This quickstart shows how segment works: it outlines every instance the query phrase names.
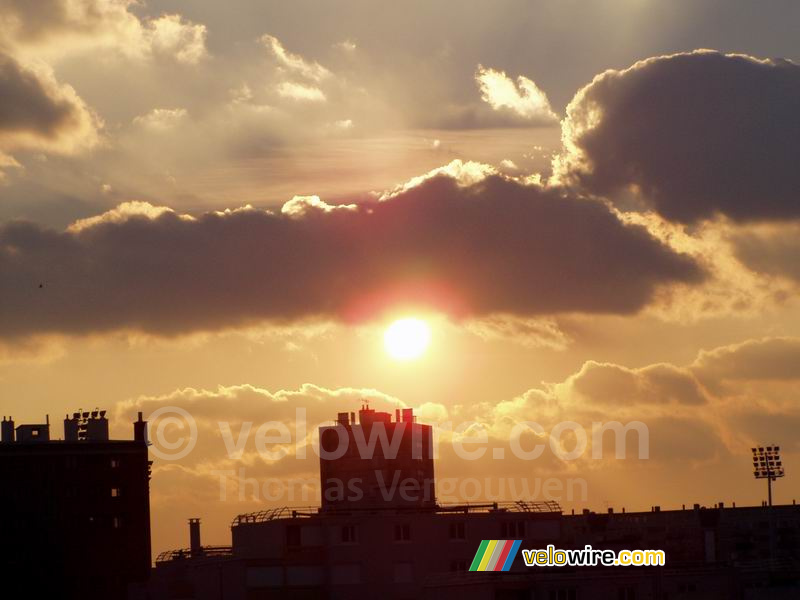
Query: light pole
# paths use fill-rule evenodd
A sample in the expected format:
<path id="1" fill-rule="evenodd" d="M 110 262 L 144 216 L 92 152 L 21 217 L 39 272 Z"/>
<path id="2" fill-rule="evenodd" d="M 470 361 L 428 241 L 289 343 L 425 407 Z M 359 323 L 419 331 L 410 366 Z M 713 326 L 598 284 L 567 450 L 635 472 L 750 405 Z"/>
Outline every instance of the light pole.
<path id="1" fill-rule="evenodd" d="M 779 446 L 761 446 L 752 448 L 754 476 L 757 479 L 767 479 L 768 485 L 768 506 L 772 507 L 772 481 L 785 476 L 785 472 L 782 463 Z"/>

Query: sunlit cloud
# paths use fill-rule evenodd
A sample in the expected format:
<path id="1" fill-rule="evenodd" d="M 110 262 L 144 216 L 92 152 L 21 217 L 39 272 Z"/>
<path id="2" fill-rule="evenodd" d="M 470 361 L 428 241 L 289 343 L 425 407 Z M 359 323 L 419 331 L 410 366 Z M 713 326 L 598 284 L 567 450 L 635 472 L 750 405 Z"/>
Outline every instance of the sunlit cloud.
<path id="1" fill-rule="evenodd" d="M 283 82 L 277 86 L 277 93 L 282 97 L 300 101 L 323 102 L 327 99 L 322 90 L 314 86 L 290 82 Z"/>
<path id="2" fill-rule="evenodd" d="M 100 215 L 78 220 L 69 226 L 67 231 L 75 233 L 106 223 L 121 224 L 132 218 L 141 217 L 153 220 L 167 213 L 175 213 L 167 207 L 155 206 L 145 201 L 130 201 L 121 204 L 114 208 Z M 192 217 L 185 215 L 179 215 L 179 218 L 191 220 Z"/>
<path id="3" fill-rule="evenodd" d="M 305 59 L 300 55 L 289 52 L 275 36 L 265 34 L 258 39 L 267 49 L 277 61 L 280 66 L 286 70 L 287 74 L 299 76 L 313 81 L 318 82 L 330 76 L 332 73 L 315 61 L 310 61 Z"/>
<path id="4" fill-rule="evenodd" d="M 424 174 L 414 177 L 390 190 L 383 193 L 378 197 L 382 200 L 386 200 L 417 187 L 426 181 L 439 176 L 446 176 L 454 180 L 461 186 L 469 186 L 484 180 L 489 176 L 498 174 L 497 170 L 490 165 L 485 164 L 474 161 L 463 161 L 459 159 L 454 159 L 449 163 L 431 170 Z M 431 143 L 433 148 L 437 148 L 441 145 L 439 140 L 435 140 Z"/>
<path id="5" fill-rule="evenodd" d="M 340 130 L 348 130 L 353 128 L 354 123 L 352 119 L 342 119 L 334 122 L 334 127 Z"/>
<path id="6" fill-rule="evenodd" d="M 543 124 L 557 122 L 558 118 L 553 111 L 546 95 L 531 79 L 520 75 L 515 82 L 504 72 L 479 65 L 475 75 L 475 79 L 479 86 L 483 101 L 489 104 L 494 110 L 508 110 L 533 123 Z"/>
<path id="7" fill-rule="evenodd" d="M 332 205 L 328 204 L 315 195 L 310 196 L 295 196 L 281 207 L 281 213 L 291 217 L 302 217 L 307 216 L 315 211 L 322 213 L 330 213 L 336 211 L 354 211 L 358 210 L 358 206 L 354 204 Z"/>
<path id="8" fill-rule="evenodd" d="M 342 50 L 348 53 L 352 53 L 356 51 L 358 45 L 352 40 L 348 39 L 334 44 L 334 47 Z"/>
<path id="9" fill-rule="evenodd" d="M 145 37 L 149 42 L 152 52 L 166 56 L 173 56 L 179 63 L 194 64 L 207 56 L 206 44 L 207 29 L 205 25 L 193 23 L 185 20 L 180 15 L 170 14 L 148 21 L 145 27 Z"/>
<path id="10" fill-rule="evenodd" d="M 207 29 L 204 24 L 194 23 L 177 14 L 166 14 L 153 18 L 140 18 L 130 10 L 138 3 L 134 0 L 50 0 L 46 2 L 30 3 L 23 0 L 6 0 L 3 4 L 5 15 L 1 25 L 3 34 L 10 39 L 17 51 L 23 54 L 35 53 L 55 62 L 76 53 L 87 53 L 99 48 L 115 50 L 120 56 L 137 60 L 160 59 L 190 65 L 196 64 L 207 55 L 206 45 Z"/>
<path id="11" fill-rule="evenodd" d="M 767 268 L 762 264 L 750 265 L 743 261 L 737 242 L 740 238 L 740 228 L 727 222 L 707 222 L 688 229 L 682 224 L 672 222 L 650 211 L 632 211 L 614 210 L 623 222 L 640 224 L 654 236 L 675 250 L 689 255 L 704 266 L 709 276 L 701 285 L 664 291 L 659 301 L 648 307 L 645 312 L 661 319 L 689 323 L 711 318 L 736 315 L 742 317 L 752 317 L 777 310 L 791 297 L 796 286 L 792 281 L 773 276 L 774 269 L 779 268 L 780 262 L 776 258 L 773 267 Z"/>

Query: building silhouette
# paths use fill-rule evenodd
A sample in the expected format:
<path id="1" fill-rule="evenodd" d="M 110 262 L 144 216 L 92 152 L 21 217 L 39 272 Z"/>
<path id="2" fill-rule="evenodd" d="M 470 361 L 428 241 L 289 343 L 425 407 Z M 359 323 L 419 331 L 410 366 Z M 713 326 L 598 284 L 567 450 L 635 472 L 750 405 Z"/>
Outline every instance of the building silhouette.
<path id="1" fill-rule="evenodd" d="M 364 484 L 368 493 L 357 499 L 323 498 L 320 508 L 277 508 L 236 516 L 231 525 L 231 546 L 200 546 L 199 519 L 190 520 L 190 547 L 159 554 L 148 585 L 140 589 L 136 599 L 167 600 L 375 599 L 575 600 L 784 599 L 800 597 L 800 509 L 793 505 L 768 507 L 702 506 L 666 511 L 655 505 L 650 511 L 564 514 L 557 503 L 524 501 L 450 506 L 436 503 L 435 498 L 397 498 L 380 489 L 370 494 L 371 486 L 400 478 L 408 479 L 412 491 L 434 472 L 431 448 L 416 452 L 405 428 L 396 454 L 387 457 L 383 452 L 363 459 L 352 453 L 320 458 L 322 489 L 330 489 L 336 479 L 345 481 L 344 490 Z M 599 549 L 663 549 L 667 555 L 665 567 L 526 567 L 518 554 L 508 572 L 470 572 L 470 564 L 482 540 L 520 539 L 522 548 L 543 548 L 550 544 L 563 549 L 582 549 L 588 544 Z M 335 436 L 355 437 L 355 414 L 340 413 L 335 424 L 320 428 L 321 444 L 334 451 Z M 358 425 L 391 430 L 403 423 L 415 423 L 412 412 L 402 413 L 392 422 L 389 413 L 372 413 L 365 406 L 359 414 Z M 420 440 L 431 432 L 418 424 Z"/>
<path id="2" fill-rule="evenodd" d="M 358 508 L 395 506 L 400 507 L 434 507 L 435 501 L 432 426 L 417 423 L 412 408 L 396 409 L 394 422 L 390 413 L 377 411 L 364 405 L 358 413 L 339 412 L 335 425 L 320 427 L 320 450 L 321 506 L 323 510 L 341 510 L 347 507 Z M 389 489 L 402 483 L 402 493 L 385 493 Z"/>
<path id="3" fill-rule="evenodd" d="M 146 440 L 146 424 L 141 415 L 135 424 L 133 440 L 110 440 L 106 411 L 76 412 L 64 419 L 64 439 L 51 439 L 50 423 L 15 425 L 13 419 L 3 417 L 0 434 L 0 515 L 0 571 L 3 575 L 1 598 L 46 598 L 114 600 L 127 598 L 129 584 L 147 580 L 151 563 L 149 497 L 150 464 Z"/>

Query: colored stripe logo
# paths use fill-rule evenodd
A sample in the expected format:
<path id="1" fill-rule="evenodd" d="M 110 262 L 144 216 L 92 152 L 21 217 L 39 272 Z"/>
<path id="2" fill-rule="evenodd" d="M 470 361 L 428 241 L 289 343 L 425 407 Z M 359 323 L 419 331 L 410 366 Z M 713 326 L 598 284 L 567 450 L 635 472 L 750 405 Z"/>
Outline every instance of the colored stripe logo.
<path id="1" fill-rule="evenodd" d="M 509 571 L 521 543 L 521 540 L 483 540 L 480 545 L 469 569 L 471 571 Z"/>

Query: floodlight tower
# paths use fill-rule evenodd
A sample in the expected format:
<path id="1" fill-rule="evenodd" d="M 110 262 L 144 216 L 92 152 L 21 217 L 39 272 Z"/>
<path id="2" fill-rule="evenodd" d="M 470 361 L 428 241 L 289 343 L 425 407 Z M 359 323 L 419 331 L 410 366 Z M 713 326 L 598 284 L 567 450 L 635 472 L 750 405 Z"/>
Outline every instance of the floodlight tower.
<path id="1" fill-rule="evenodd" d="M 772 481 L 785 476 L 785 472 L 782 463 L 779 446 L 760 446 L 752 448 L 753 458 L 754 477 L 757 479 L 767 479 L 768 485 L 768 505 L 772 507 Z"/>

